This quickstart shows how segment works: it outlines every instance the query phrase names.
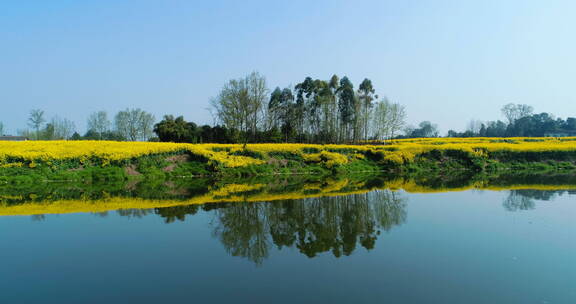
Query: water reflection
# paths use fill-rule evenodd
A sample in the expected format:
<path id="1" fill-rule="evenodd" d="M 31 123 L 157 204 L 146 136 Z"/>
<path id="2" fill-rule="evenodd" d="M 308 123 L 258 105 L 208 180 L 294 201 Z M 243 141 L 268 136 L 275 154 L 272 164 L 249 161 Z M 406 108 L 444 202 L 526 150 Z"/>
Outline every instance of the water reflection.
<path id="1" fill-rule="evenodd" d="M 505 199 L 503 203 L 503 207 L 508 211 L 520 211 L 531 210 L 536 207 L 536 201 L 550 201 L 559 196 L 566 195 L 564 194 L 572 195 L 576 194 L 576 191 L 568 190 L 545 190 L 523 189 L 519 189 L 517 190 L 510 190 L 508 195 Z"/>
<path id="2" fill-rule="evenodd" d="M 460 191 L 473 189 L 486 190 L 511 190 L 509 195 L 502 204 L 508 210 L 528 210 L 534 208 L 534 200 L 548 200 L 555 195 L 576 190 L 576 179 L 571 174 L 557 174 L 543 176 L 531 175 L 514 176 L 510 175 L 488 176 L 440 176 L 408 177 L 363 175 L 357 176 L 353 175 L 337 179 L 312 176 L 260 177 L 253 179 L 225 180 L 195 179 L 184 179 L 173 181 L 154 181 L 129 182 L 114 184 L 72 184 L 40 183 L 28 186 L 14 185 L 0 185 L 0 215 L 36 215 L 36 219 L 41 220 L 42 214 L 88 212 L 106 216 L 106 212 L 118 210 L 122 216 L 141 217 L 150 213 L 144 209 L 171 207 L 159 213 L 169 222 L 185 218 L 186 214 L 194 214 L 200 209 L 212 208 L 216 210 L 229 203 L 295 200 L 313 198 L 366 194 L 376 190 L 402 190 L 413 193 Z M 208 207 L 213 203 L 219 203 L 219 207 Z"/>
<path id="3" fill-rule="evenodd" d="M 406 220 L 406 196 L 400 192 L 388 190 L 376 190 L 364 193 L 339 196 L 326 196 L 258 202 L 232 203 L 215 203 L 173 206 L 161 208 L 143 209 L 134 208 L 117 210 L 117 214 L 124 217 L 139 218 L 150 215 L 158 215 L 168 224 L 178 221 L 184 221 L 200 212 L 210 213 L 213 236 L 219 240 L 230 255 L 245 258 L 257 264 L 263 264 L 273 246 L 280 250 L 286 247 L 295 248 L 301 253 L 311 258 L 329 251 L 334 257 L 349 256 L 360 246 L 368 250 L 374 249 L 376 241 L 383 231 L 388 231 Z M 97 216 L 107 216 L 108 212 L 101 212 Z"/>
<path id="4" fill-rule="evenodd" d="M 231 255 L 247 258 L 259 264 L 267 257 L 272 243 L 279 249 L 286 247 L 294 247 L 307 256 L 312 257 L 324 252 L 330 252 L 336 257 L 351 255 L 359 245 L 369 250 L 374 248 L 376 240 L 381 233 L 403 223 L 406 218 L 406 198 L 395 192 L 387 190 L 379 190 L 368 193 L 345 196 L 311 198 L 296 200 L 289 200 L 267 203 L 237 204 L 215 210 L 214 234 L 222 243 Z"/>
<path id="5" fill-rule="evenodd" d="M 213 237 L 218 239 L 230 255 L 245 258 L 257 264 L 263 264 L 272 249 L 293 248 L 305 256 L 312 258 L 327 252 L 337 258 L 350 255 L 360 248 L 372 250 L 382 233 L 390 230 L 406 221 L 407 192 L 423 193 L 432 192 L 459 191 L 473 189 L 506 190 L 508 194 L 503 199 L 502 206 L 509 211 L 534 210 L 537 201 L 548 201 L 557 196 L 576 193 L 576 181 L 572 175 L 559 175 L 538 178 L 532 175 L 519 177 L 504 176 L 494 177 L 427 177 L 419 179 L 393 176 L 367 176 L 363 175 L 337 179 L 310 177 L 263 178 L 248 180 L 233 180 L 223 181 L 196 179 L 171 182 L 148 181 L 110 185 L 39 185 L 32 187 L 0 187 L 0 215 L 30 215 L 34 221 L 46 221 L 45 214 L 90 212 L 100 217 L 107 217 L 112 210 L 122 217 L 141 218 L 148 216 L 160 216 L 166 224 L 185 220 L 200 213 L 206 213 L 212 217 L 211 226 Z"/>

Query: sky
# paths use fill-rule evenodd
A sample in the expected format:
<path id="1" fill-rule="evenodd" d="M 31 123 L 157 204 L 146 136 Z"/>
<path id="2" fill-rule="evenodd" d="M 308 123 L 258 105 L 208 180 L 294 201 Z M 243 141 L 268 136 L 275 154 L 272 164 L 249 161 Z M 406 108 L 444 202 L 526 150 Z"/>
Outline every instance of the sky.
<path id="1" fill-rule="evenodd" d="M 26 128 L 30 109 L 44 109 L 48 118 L 56 116 L 73 120 L 80 132 L 85 131 L 87 116 L 94 111 L 105 110 L 111 115 L 126 108 L 139 108 L 153 113 L 158 120 L 165 114 L 182 115 L 188 120 L 201 124 L 214 122 L 208 110 L 210 98 L 215 96 L 227 81 L 257 71 L 266 77 L 269 89 L 294 85 L 307 77 L 329 79 L 333 74 L 349 77 L 357 86 L 365 78 L 371 79 L 378 95 L 406 106 L 409 124 L 415 125 L 424 120 L 437 124 L 444 133 L 450 129 L 464 130 L 470 120 L 501 120 L 500 107 L 509 102 L 533 105 L 536 112 L 548 112 L 560 117 L 576 116 L 576 36 L 573 32 L 576 27 L 576 1 L 433 0 L 371 1 L 184 1 L 32 0 L 27 1 L 0 1 L 0 120 L 10 134 Z"/>

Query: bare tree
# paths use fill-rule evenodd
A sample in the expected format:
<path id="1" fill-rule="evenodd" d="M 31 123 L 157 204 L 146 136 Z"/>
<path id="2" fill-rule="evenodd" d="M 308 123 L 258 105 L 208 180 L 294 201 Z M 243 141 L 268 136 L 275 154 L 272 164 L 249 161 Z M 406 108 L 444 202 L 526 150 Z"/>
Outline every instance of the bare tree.
<path id="1" fill-rule="evenodd" d="M 374 114 L 372 118 L 373 121 L 372 126 L 373 136 L 377 139 L 382 140 L 387 139 L 390 133 L 390 103 L 385 97 L 383 100 L 376 103 L 374 109 Z"/>
<path id="2" fill-rule="evenodd" d="M 34 134 L 28 129 L 17 129 L 16 132 L 17 135 L 20 136 L 28 138 L 32 138 Z"/>
<path id="3" fill-rule="evenodd" d="M 252 72 L 247 78 L 249 92 L 248 96 L 250 108 L 249 107 L 251 125 L 251 129 L 254 137 L 260 123 L 263 122 L 267 114 L 266 112 L 267 108 L 266 106 L 266 102 L 268 98 L 268 90 L 265 77 L 261 75 L 257 72 Z"/>
<path id="4" fill-rule="evenodd" d="M 379 139 L 393 138 L 405 125 L 406 115 L 405 107 L 397 103 L 391 103 L 386 97 L 381 101 L 376 103 L 374 111 L 372 129 L 373 127 L 373 136 Z"/>
<path id="5" fill-rule="evenodd" d="M 46 119 L 44 117 L 44 111 L 39 109 L 33 109 L 35 110 L 31 110 L 29 119 L 29 126 L 35 130 L 36 132 L 35 136 L 37 140 L 38 139 L 40 138 L 40 130 L 41 126 L 45 123 Z"/>
<path id="6" fill-rule="evenodd" d="M 75 123 L 70 120 L 66 119 L 62 119 L 58 117 L 54 117 L 53 119 L 52 117 L 50 124 L 52 128 L 52 135 L 50 139 L 69 139 L 75 131 Z"/>
<path id="7" fill-rule="evenodd" d="M 247 91 L 242 80 L 230 80 L 222 89 L 217 97 L 211 100 L 211 104 L 214 109 L 215 114 L 219 122 L 228 128 L 245 132 L 248 128 L 247 108 Z"/>
<path id="8" fill-rule="evenodd" d="M 88 119 L 88 130 L 91 130 L 99 135 L 99 138 L 102 139 L 102 135 L 110 130 L 111 123 L 109 119 L 108 118 L 107 112 L 103 111 L 99 111 L 91 114 Z"/>
<path id="9" fill-rule="evenodd" d="M 390 113 L 390 123 L 389 121 L 390 127 L 390 138 L 393 138 L 398 131 L 399 131 L 405 126 L 406 122 L 406 111 L 404 106 L 397 103 L 393 103 L 391 104 Z"/>
<path id="10" fill-rule="evenodd" d="M 268 94 L 265 78 L 256 72 L 254 72 L 244 78 L 229 81 L 222 89 L 217 97 L 211 100 L 211 103 L 218 121 L 223 124 L 228 128 L 240 131 L 247 137 L 250 132 L 254 138 L 256 132 L 266 115 L 266 102 Z"/>
<path id="11" fill-rule="evenodd" d="M 468 123 L 467 130 L 475 134 L 478 134 L 480 131 L 484 123 L 482 121 L 473 119 Z"/>
<path id="12" fill-rule="evenodd" d="M 118 112 L 115 118 L 115 129 L 120 135 L 130 141 L 139 141 L 137 140 L 146 141 L 152 136 L 153 125 L 155 119 L 153 115 L 139 109 L 125 109 L 127 110 Z"/>
<path id="13" fill-rule="evenodd" d="M 138 124 L 140 133 L 140 137 L 142 140 L 146 140 L 150 139 L 153 135 L 153 130 L 155 119 L 153 115 L 149 113 L 142 111 L 138 120 Z"/>
<path id="14" fill-rule="evenodd" d="M 524 117 L 531 115 L 533 112 L 533 107 L 530 106 L 525 104 L 517 104 L 509 103 L 504 106 L 501 110 L 502 114 L 507 118 L 509 124 L 512 124 L 517 120 Z"/>

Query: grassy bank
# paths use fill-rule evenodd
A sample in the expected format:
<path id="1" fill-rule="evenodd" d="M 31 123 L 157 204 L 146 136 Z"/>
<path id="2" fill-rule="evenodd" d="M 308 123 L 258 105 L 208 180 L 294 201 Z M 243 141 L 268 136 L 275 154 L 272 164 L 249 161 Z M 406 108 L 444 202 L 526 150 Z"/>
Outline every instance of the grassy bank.
<path id="1" fill-rule="evenodd" d="M 348 174 L 352 172 L 385 172 L 401 174 L 424 172 L 453 172 L 457 171 L 490 172 L 510 170 L 539 171 L 572 170 L 576 168 L 576 138 L 494 138 L 444 139 L 411 139 L 361 145 L 266 144 L 231 145 L 217 144 L 190 144 L 92 141 L 54 141 L 0 142 L 0 183 L 22 184 L 43 181 L 73 181 L 92 182 L 134 179 L 167 180 L 177 177 L 205 176 L 230 177 L 242 177 L 264 175 L 295 175 L 302 174 L 319 175 Z"/>

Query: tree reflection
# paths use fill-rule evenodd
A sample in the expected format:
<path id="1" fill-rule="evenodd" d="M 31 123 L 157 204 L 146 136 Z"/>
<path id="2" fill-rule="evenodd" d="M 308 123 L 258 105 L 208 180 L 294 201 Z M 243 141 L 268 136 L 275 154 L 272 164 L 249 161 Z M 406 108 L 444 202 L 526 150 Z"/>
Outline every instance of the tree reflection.
<path id="1" fill-rule="evenodd" d="M 506 210 L 511 211 L 530 210 L 535 208 L 535 200 L 544 201 L 548 201 L 552 200 L 555 196 L 560 196 L 566 193 L 571 193 L 570 191 L 558 190 L 540 190 L 523 189 L 519 190 L 510 190 L 508 197 L 504 200 L 503 205 Z"/>
<path id="2" fill-rule="evenodd" d="M 312 257 L 324 252 L 331 252 L 336 257 L 352 254 L 359 245 L 369 250 L 373 248 L 380 233 L 404 222 L 406 217 L 405 207 L 406 199 L 401 197 L 399 193 L 387 190 L 378 190 L 367 193 L 344 196 L 324 197 L 279 201 L 271 203 L 243 203 L 231 204 L 215 211 L 214 234 L 222 243 L 231 255 L 244 257 L 258 264 L 268 257 L 270 248 L 274 244 L 279 249 L 286 247 L 294 247 L 307 256 Z"/>
<path id="3" fill-rule="evenodd" d="M 523 195 L 519 190 L 513 190 L 509 192 L 508 197 L 504 200 L 503 205 L 506 210 L 510 211 L 529 210 L 534 209 L 535 205 L 534 201 L 528 196 Z"/>
<path id="4" fill-rule="evenodd" d="M 117 210 L 117 213 L 121 216 L 136 218 L 142 218 L 149 214 L 153 214 L 153 210 L 149 209 L 136 209 L 132 208 L 134 209 L 121 209 Z"/>
<path id="5" fill-rule="evenodd" d="M 269 204 L 263 203 L 240 203 L 231 205 L 227 208 L 219 209 L 216 212 L 216 224 L 213 233 L 214 237 L 218 237 L 230 255 L 235 256 L 245 257 L 259 264 L 268 256 L 269 245 L 268 236 L 268 218 Z"/>
<path id="6" fill-rule="evenodd" d="M 188 215 L 193 215 L 197 213 L 200 209 L 200 205 L 185 205 L 181 206 L 178 206 L 166 208 L 156 208 L 154 212 L 164 218 L 166 223 L 171 223 L 177 220 L 184 221 L 187 214 Z"/>

